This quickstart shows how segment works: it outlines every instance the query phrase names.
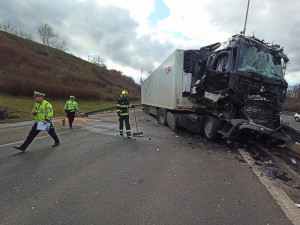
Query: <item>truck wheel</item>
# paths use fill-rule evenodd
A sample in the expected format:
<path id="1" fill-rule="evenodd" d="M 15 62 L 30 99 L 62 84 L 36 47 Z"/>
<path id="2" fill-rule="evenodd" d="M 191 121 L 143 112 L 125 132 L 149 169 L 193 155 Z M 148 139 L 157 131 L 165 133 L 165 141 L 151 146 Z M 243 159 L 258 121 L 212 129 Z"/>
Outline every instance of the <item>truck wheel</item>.
<path id="1" fill-rule="evenodd" d="M 149 115 L 149 106 L 145 106 L 144 109 L 145 113 Z"/>
<path id="2" fill-rule="evenodd" d="M 166 125 L 167 121 L 167 111 L 165 109 L 161 108 L 160 110 L 159 108 L 158 115 L 158 122 L 163 125 Z"/>
<path id="3" fill-rule="evenodd" d="M 204 125 L 203 129 L 205 137 L 209 140 L 213 141 L 214 140 L 218 137 L 220 137 L 219 133 L 216 132 L 219 130 L 221 123 L 222 122 L 218 119 L 210 116 L 207 116 L 204 121 Z"/>
<path id="4" fill-rule="evenodd" d="M 295 117 L 295 121 L 298 122 L 299 122 L 299 117 Z"/>

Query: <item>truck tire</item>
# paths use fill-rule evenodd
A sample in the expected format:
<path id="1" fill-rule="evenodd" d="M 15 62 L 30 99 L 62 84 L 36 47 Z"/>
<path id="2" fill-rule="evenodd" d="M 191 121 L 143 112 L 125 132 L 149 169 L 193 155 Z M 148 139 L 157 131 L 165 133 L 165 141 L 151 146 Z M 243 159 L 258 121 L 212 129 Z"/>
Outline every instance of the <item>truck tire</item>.
<path id="1" fill-rule="evenodd" d="M 161 107 L 158 111 L 158 122 L 163 125 L 166 125 L 167 123 L 167 113 L 166 109 L 162 108 Z"/>
<path id="2" fill-rule="evenodd" d="M 295 117 L 295 121 L 298 122 L 300 121 L 299 117 Z"/>
<path id="3" fill-rule="evenodd" d="M 204 134 L 207 139 L 213 141 L 220 137 L 219 133 L 217 132 L 220 128 L 221 126 L 221 122 L 220 120 L 216 118 L 211 116 L 207 116 L 204 120 L 203 129 Z"/>
<path id="4" fill-rule="evenodd" d="M 167 112 L 167 124 L 170 128 L 172 131 L 176 132 L 177 130 L 177 125 L 178 115 L 174 114 L 170 112 Z"/>
<path id="5" fill-rule="evenodd" d="M 144 109 L 145 113 L 149 115 L 149 109 L 150 111 L 149 106 L 145 106 Z"/>

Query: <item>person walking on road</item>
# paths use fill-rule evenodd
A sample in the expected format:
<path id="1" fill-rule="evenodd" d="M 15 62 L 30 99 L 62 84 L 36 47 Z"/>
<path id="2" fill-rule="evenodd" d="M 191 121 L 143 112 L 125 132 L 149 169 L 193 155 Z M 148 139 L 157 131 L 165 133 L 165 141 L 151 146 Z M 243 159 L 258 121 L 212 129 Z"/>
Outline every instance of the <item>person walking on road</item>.
<path id="1" fill-rule="evenodd" d="M 125 119 L 126 131 L 127 137 L 130 137 L 131 135 L 130 125 L 129 120 L 129 111 L 130 105 L 128 97 L 127 99 L 128 92 L 125 90 L 123 90 L 121 94 L 119 99 L 118 99 L 116 107 L 118 109 L 116 110 L 119 118 L 119 131 L 121 136 L 123 136 L 123 122 Z"/>
<path id="2" fill-rule="evenodd" d="M 71 99 L 67 101 L 64 107 L 65 112 L 66 112 L 69 123 L 70 129 L 72 129 L 72 125 L 75 117 L 75 115 L 78 110 L 78 105 L 76 101 L 75 102 L 75 97 L 71 95 L 70 98 Z"/>
<path id="3" fill-rule="evenodd" d="M 46 95 L 45 94 L 35 91 L 34 92 L 34 99 L 35 103 L 34 107 L 32 111 L 32 115 L 35 115 L 35 122 L 30 131 L 26 139 L 21 146 L 14 146 L 13 148 L 21 151 L 24 152 L 37 135 L 42 131 L 40 130 L 47 130 L 50 136 L 54 139 L 55 143 L 51 147 L 55 147 L 59 145 L 60 143 L 59 139 L 56 133 L 52 123 L 53 111 L 52 105 L 47 101 L 42 98 Z"/>

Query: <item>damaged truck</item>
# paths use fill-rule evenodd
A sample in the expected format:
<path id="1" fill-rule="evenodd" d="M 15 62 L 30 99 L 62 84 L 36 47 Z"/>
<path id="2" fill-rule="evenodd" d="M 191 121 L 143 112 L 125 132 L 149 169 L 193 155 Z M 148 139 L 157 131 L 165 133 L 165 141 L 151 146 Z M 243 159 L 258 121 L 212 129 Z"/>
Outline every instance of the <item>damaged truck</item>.
<path id="1" fill-rule="evenodd" d="M 167 125 L 174 131 L 181 127 L 189 131 L 204 134 L 207 139 L 213 140 L 219 137 L 230 139 L 236 139 L 243 135 L 259 138 L 268 143 L 285 144 L 288 149 L 296 142 L 300 142 L 300 131 L 289 126 L 281 121 L 280 116 L 288 85 L 284 78 L 284 71 L 289 60 L 279 45 L 270 45 L 254 37 L 247 37 L 241 33 L 233 36 L 223 43 L 217 43 L 202 47 L 198 50 L 176 50 L 152 73 L 141 83 L 141 99 L 145 113 L 157 116 L 159 123 Z"/>

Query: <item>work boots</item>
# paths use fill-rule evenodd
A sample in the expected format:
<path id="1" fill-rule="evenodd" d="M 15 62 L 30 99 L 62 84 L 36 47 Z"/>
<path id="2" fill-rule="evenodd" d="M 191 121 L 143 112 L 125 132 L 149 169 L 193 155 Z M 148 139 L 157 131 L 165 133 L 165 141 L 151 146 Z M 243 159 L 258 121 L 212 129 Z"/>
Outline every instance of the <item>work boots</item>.
<path id="1" fill-rule="evenodd" d="M 25 152 L 26 149 L 25 149 L 20 146 L 15 146 L 12 148 L 22 151 L 20 152 Z"/>
<path id="2" fill-rule="evenodd" d="M 131 136 L 131 132 L 127 132 L 127 138 L 130 138 Z"/>
<path id="3" fill-rule="evenodd" d="M 60 142 L 55 142 L 52 146 L 52 147 L 56 147 L 60 145 Z"/>
<path id="4" fill-rule="evenodd" d="M 120 136 L 123 136 L 123 132 L 120 132 Z"/>

